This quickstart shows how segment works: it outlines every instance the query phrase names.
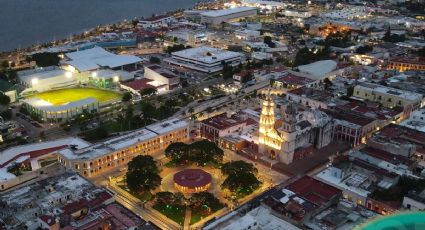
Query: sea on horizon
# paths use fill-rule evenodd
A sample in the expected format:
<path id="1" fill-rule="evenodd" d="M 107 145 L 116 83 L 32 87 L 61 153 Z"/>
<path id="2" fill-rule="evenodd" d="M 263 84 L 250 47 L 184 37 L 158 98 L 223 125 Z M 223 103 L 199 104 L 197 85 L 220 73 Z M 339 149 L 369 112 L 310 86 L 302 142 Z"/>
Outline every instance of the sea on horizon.
<path id="1" fill-rule="evenodd" d="M 9 51 L 19 48 L 25 48 L 32 45 L 45 43 L 50 41 L 67 38 L 74 34 L 78 34 L 95 27 L 99 25 L 110 24 L 127 19 L 129 20 L 143 16 L 147 17 L 153 14 L 157 14 L 176 9 L 185 8 L 189 8 L 200 0 L 0 0 L 0 39 L 0 51 Z"/>

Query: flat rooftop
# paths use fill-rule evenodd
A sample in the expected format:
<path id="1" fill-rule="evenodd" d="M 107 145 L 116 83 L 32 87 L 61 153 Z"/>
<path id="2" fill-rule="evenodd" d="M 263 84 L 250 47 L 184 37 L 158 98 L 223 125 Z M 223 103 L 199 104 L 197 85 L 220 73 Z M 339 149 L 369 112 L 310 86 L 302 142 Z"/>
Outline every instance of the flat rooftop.
<path id="1" fill-rule="evenodd" d="M 330 93 L 326 91 L 314 89 L 312 88 L 302 87 L 300 88 L 299 88 L 289 91 L 288 94 L 294 94 L 300 96 L 304 96 L 304 97 L 318 101 L 325 102 L 329 102 L 333 99 L 333 95 Z"/>
<path id="2" fill-rule="evenodd" d="M 202 16 L 209 17 L 213 17 L 211 18 L 217 17 L 221 17 L 225 16 L 239 13 L 249 11 L 257 10 L 256 8 L 252 7 L 234 7 L 236 8 L 232 8 L 217 10 L 212 10 L 204 12 L 201 13 Z"/>
<path id="3" fill-rule="evenodd" d="M 235 58 L 240 58 L 242 55 L 239 53 L 220 49 L 206 46 L 203 46 L 199 47 L 186 49 L 179 51 L 171 53 L 173 57 L 178 57 L 186 59 L 192 59 L 190 60 L 206 63 L 211 63 L 220 62 L 224 60 Z"/>
<path id="4" fill-rule="evenodd" d="M 91 144 L 79 138 L 70 137 L 70 138 L 59 139 L 57 140 L 37 143 L 17 146 L 9 148 L 1 152 L 0 153 L 0 166 L 6 164 L 12 160 L 25 155 L 39 155 L 43 153 L 48 153 L 70 146 L 74 146 L 77 148 L 82 148 L 86 147 Z"/>
<path id="5" fill-rule="evenodd" d="M 166 134 L 175 130 L 184 128 L 189 126 L 187 121 L 174 118 L 166 121 L 157 123 L 135 131 L 107 140 L 103 142 L 99 143 L 77 150 L 73 150 L 69 148 L 61 150 L 59 153 L 69 159 L 91 159 L 99 157 L 121 149 L 127 148 L 141 142 L 147 141 L 152 139 L 157 138 L 161 135 Z"/>
<path id="6" fill-rule="evenodd" d="M 243 120 L 236 116 L 228 117 L 226 113 L 224 113 L 205 120 L 201 121 L 202 124 L 207 125 L 211 127 L 215 128 L 219 130 L 224 130 L 229 128 L 235 126 L 246 123 L 246 120 Z"/>
<path id="7" fill-rule="evenodd" d="M 376 92 L 380 92 L 381 93 L 394 95 L 405 99 L 407 100 L 416 101 L 420 100 L 424 97 L 421 94 L 413 92 L 407 91 L 402 90 L 388 87 L 376 84 L 368 83 L 361 83 L 355 87 L 361 87 L 370 89 Z"/>

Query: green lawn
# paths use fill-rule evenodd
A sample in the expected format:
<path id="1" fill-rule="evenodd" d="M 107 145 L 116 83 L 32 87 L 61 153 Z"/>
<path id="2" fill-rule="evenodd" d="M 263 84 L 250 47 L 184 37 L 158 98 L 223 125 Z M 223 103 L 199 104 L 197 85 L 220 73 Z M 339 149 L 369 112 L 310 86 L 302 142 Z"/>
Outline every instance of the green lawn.
<path id="1" fill-rule="evenodd" d="M 185 224 L 184 223 L 185 217 L 185 206 L 181 205 L 167 205 L 156 203 L 157 204 L 153 205 L 153 208 L 169 218 L 170 219 L 181 225 Z"/>
<path id="2" fill-rule="evenodd" d="M 118 184 L 118 188 L 119 187 L 124 190 L 131 194 L 133 196 L 140 200 L 142 202 L 144 202 L 149 201 L 153 199 L 153 197 L 152 193 L 148 192 L 140 193 L 134 193 L 129 190 L 126 185 L 122 184 Z"/>
<path id="3" fill-rule="evenodd" d="M 196 210 L 193 210 L 192 208 L 191 216 L 190 225 L 194 224 L 199 221 L 203 218 L 205 218 L 209 216 L 209 215 L 206 216 L 202 215 L 202 211 L 200 209 Z M 219 205 L 221 206 L 214 208 L 216 209 L 212 209 L 210 215 L 214 214 L 216 212 L 225 207 L 224 205 Z"/>
<path id="4" fill-rule="evenodd" d="M 94 98 L 100 102 L 103 102 L 115 99 L 120 99 L 122 94 L 112 91 L 99 89 L 89 88 L 68 88 L 66 89 L 61 89 L 43 92 L 41 93 L 37 93 L 29 97 L 36 97 L 43 100 L 47 101 L 55 105 L 60 105 L 75 101 L 81 100 L 90 97 Z"/>

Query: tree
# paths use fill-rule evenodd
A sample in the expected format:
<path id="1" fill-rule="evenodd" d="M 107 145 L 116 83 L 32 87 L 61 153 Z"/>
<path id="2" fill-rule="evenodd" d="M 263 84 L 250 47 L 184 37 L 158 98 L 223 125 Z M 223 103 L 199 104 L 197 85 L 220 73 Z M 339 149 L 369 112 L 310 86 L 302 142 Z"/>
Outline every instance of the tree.
<path id="1" fill-rule="evenodd" d="M 132 98 L 132 94 L 129 92 L 125 92 L 122 97 L 122 101 L 125 102 L 127 102 L 131 100 Z"/>
<path id="2" fill-rule="evenodd" d="M 234 174 L 247 173 L 257 173 L 257 169 L 255 168 L 253 164 L 245 162 L 245 161 L 240 160 L 238 161 L 234 161 L 228 162 L 223 165 L 221 169 L 222 173 L 226 175 Z"/>
<path id="3" fill-rule="evenodd" d="M 271 48 L 275 48 L 276 46 L 274 42 L 273 42 L 271 37 L 269 36 L 265 36 L 263 42 L 269 46 Z"/>
<path id="4" fill-rule="evenodd" d="M 0 104 L 3 105 L 7 105 L 9 104 L 11 100 L 9 96 L 5 95 L 5 94 L 0 92 Z"/>
<path id="5" fill-rule="evenodd" d="M 294 66 L 309 64 L 316 61 L 328 59 L 330 54 L 329 48 L 330 47 L 326 45 L 324 48 L 314 51 L 314 52 L 309 49 L 305 47 L 299 50 L 295 57 L 294 64 Z"/>
<path id="6" fill-rule="evenodd" d="M 364 45 L 366 46 L 361 46 L 356 49 L 356 53 L 361 54 L 365 54 L 369 52 L 373 51 L 373 47 L 372 46 Z"/>
<path id="7" fill-rule="evenodd" d="M 190 205 L 191 209 L 195 210 L 199 210 L 203 206 L 213 210 L 217 210 L 222 207 L 222 205 L 218 199 L 212 194 L 208 192 L 201 192 L 193 194 L 189 201 L 190 201 Z"/>
<path id="8" fill-rule="evenodd" d="M 227 175 L 227 177 L 222 184 L 221 187 L 229 190 L 239 197 L 242 197 L 252 193 L 254 191 L 260 187 L 261 183 L 255 175 L 257 171 L 253 164 L 242 161 L 233 161 L 227 163 L 222 166 L 221 170 L 224 175 Z"/>
<path id="9" fill-rule="evenodd" d="M 170 54 L 174 52 L 180 51 L 186 49 L 191 48 L 190 46 L 186 46 L 182 44 L 175 44 L 177 45 L 169 46 L 166 48 L 166 52 Z"/>
<path id="10" fill-rule="evenodd" d="M 200 140 L 202 141 L 197 141 L 192 143 L 190 146 L 191 151 L 191 155 L 195 161 L 199 164 L 205 164 L 210 162 L 214 162 L 218 163 L 223 161 L 224 153 L 222 149 L 217 146 L 217 144 L 208 140 Z"/>
<path id="11" fill-rule="evenodd" d="M 47 53 L 39 53 L 33 54 L 31 58 L 36 62 L 37 66 L 42 67 L 53 66 L 57 66 L 59 63 L 60 59 L 57 53 L 49 53 L 45 52 Z"/>
<path id="12" fill-rule="evenodd" d="M 190 114 L 193 114 L 194 113 L 194 109 L 195 108 L 192 107 L 188 108 L 187 112 Z"/>
<path id="13" fill-rule="evenodd" d="M 260 187 L 261 183 L 256 177 L 254 174 L 250 173 L 242 173 L 238 174 L 230 174 L 224 181 L 221 186 L 223 188 L 228 189 L 236 195 L 236 196 L 241 197 L 251 194 L 254 191 Z"/>
<path id="14" fill-rule="evenodd" d="M 0 67 L 2 67 L 0 69 L 7 70 L 5 69 L 9 68 L 9 64 L 7 60 L 3 60 L 1 63 Z"/>
<path id="15" fill-rule="evenodd" d="M 187 160 L 188 145 L 182 142 L 175 142 L 168 145 L 168 146 L 165 150 L 165 156 L 168 158 L 172 159 L 175 163 L 180 164 Z"/>
<path id="16" fill-rule="evenodd" d="M 184 199 L 184 195 L 181 193 L 180 192 L 174 193 L 166 191 L 167 192 L 160 192 L 156 193 L 156 202 L 161 204 L 168 205 L 180 205 L 182 204 Z"/>
<path id="17" fill-rule="evenodd" d="M 333 83 L 328 79 L 330 78 L 325 78 L 324 81 L 325 89 L 327 89 L 333 85 Z"/>
<path id="18" fill-rule="evenodd" d="M 86 140 L 97 140 L 107 138 L 109 135 L 108 131 L 102 126 L 99 127 L 93 130 L 87 131 L 89 132 L 84 133 L 84 136 Z"/>
<path id="19" fill-rule="evenodd" d="M 390 40 L 391 36 L 391 28 L 389 25 L 386 32 L 384 35 L 383 40 L 385 41 Z"/>
<path id="20" fill-rule="evenodd" d="M 152 63 L 157 64 L 161 63 L 161 62 L 160 58 L 153 56 L 151 56 L 149 60 L 151 64 Z"/>
<path id="21" fill-rule="evenodd" d="M 403 33 L 402 35 L 394 34 L 391 33 L 391 30 L 390 25 L 387 29 L 387 30 L 383 38 L 382 39 L 383 41 L 395 43 L 399 42 L 403 42 L 405 40 L 405 36 Z"/>
<path id="22" fill-rule="evenodd" d="M 416 54 L 422 57 L 425 57 L 425 47 L 423 47 L 414 53 L 416 53 Z"/>
<path id="23" fill-rule="evenodd" d="M 349 97 L 353 96 L 354 92 L 354 88 L 355 87 L 351 86 L 347 88 L 347 96 Z"/>
<path id="24" fill-rule="evenodd" d="M 153 157 L 148 155 L 140 155 L 133 158 L 128 164 L 128 170 L 126 174 L 126 178 L 127 186 L 132 192 L 146 192 L 156 188 L 161 184 L 161 178 L 159 175 L 159 170 Z"/>
<path id="25" fill-rule="evenodd" d="M 152 119 L 152 118 L 156 117 L 156 107 L 152 104 L 150 102 L 142 101 L 140 105 L 141 112 L 143 113 L 144 118 L 148 119 Z"/>
<path id="26" fill-rule="evenodd" d="M 214 142 L 211 142 L 207 140 L 200 140 L 202 141 L 197 141 L 190 144 L 186 144 L 181 142 L 176 142 L 171 144 L 166 148 L 165 153 L 166 157 L 170 158 L 174 163 L 179 164 L 187 164 L 196 163 L 199 165 L 205 165 L 208 163 L 218 163 L 222 162 L 224 154 L 223 150 L 217 146 Z"/>
<path id="27" fill-rule="evenodd" d="M 152 87 L 148 87 L 150 88 L 145 88 L 140 91 L 141 96 L 151 96 L 157 94 L 157 89 Z"/>
<path id="28" fill-rule="evenodd" d="M 345 32 L 341 32 L 337 31 L 339 32 L 327 34 L 328 35 L 325 40 L 325 44 L 329 46 L 340 47 L 344 48 L 349 46 L 352 45 L 350 41 L 351 32 L 349 31 Z"/>

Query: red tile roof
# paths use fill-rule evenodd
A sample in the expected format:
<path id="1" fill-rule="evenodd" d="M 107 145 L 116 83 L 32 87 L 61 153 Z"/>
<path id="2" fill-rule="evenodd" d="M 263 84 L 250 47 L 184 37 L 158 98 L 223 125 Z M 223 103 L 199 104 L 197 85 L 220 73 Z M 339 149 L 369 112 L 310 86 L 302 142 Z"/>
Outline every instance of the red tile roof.
<path id="1" fill-rule="evenodd" d="M 425 58 L 423 57 L 398 57 L 390 60 L 391 62 L 404 63 L 420 65 L 425 65 Z"/>
<path id="2" fill-rule="evenodd" d="M 144 78 L 143 79 L 135 80 L 128 82 L 124 83 L 123 85 L 124 85 L 131 88 L 135 90 L 141 90 L 147 88 L 155 88 L 155 87 L 147 83 L 152 82 L 152 80 Z"/>
<path id="3" fill-rule="evenodd" d="M 66 145 L 60 145 L 62 146 L 58 146 L 50 148 L 43 149 L 27 152 L 20 153 L 16 155 L 12 158 L 4 163 L 5 164 L 0 164 L 0 168 L 5 166 L 11 162 L 23 156 L 30 156 L 30 158 L 34 158 L 48 154 L 53 152 L 64 148 L 68 146 Z"/>
<path id="4" fill-rule="evenodd" d="M 207 125 L 211 127 L 215 128 L 219 130 L 224 130 L 234 126 L 236 126 L 247 122 L 247 119 L 243 120 L 233 116 L 233 117 L 230 118 L 226 116 L 228 115 L 224 113 L 205 120 L 201 121 L 201 124 Z"/>
<path id="5" fill-rule="evenodd" d="M 393 139 L 395 138 L 410 142 L 420 146 L 425 146 L 425 132 L 423 132 L 403 126 L 397 125 L 395 124 L 391 124 L 385 127 L 378 133 L 376 135 L 388 138 L 389 139 Z"/>
<path id="6" fill-rule="evenodd" d="M 329 202 L 333 198 L 341 194 L 341 190 L 308 176 L 304 176 L 287 186 L 286 189 L 287 189 L 293 192 L 298 196 L 316 205 L 320 206 L 325 204 Z"/>
<path id="7" fill-rule="evenodd" d="M 54 216 L 44 215 L 43 215 L 39 217 L 43 222 L 50 226 L 52 226 L 56 224 L 56 220 Z"/>
<path id="8" fill-rule="evenodd" d="M 63 212 L 64 210 L 64 214 L 71 214 L 80 210 L 85 209 L 83 208 L 88 208 L 88 201 L 86 199 L 82 199 L 68 204 L 63 207 L 62 208 Z"/>
<path id="9" fill-rule="evenodd" d="M 286 75 L 276 80 L 276 81 L 281 82 L 285 84 L 287 84 L 303 86 L 310 83 L 314 82 L 314 80 L 305 77 L 294 75 L 289 73 L 289 74 Z"/>
<path id="10" fill-rule="evenodd" d="M 366 147 L 360 150 L 360 151 L 369 155 L 376 158 L 395 164 L 400 164 L 400 163 L 404 164 L 408 166 L 412 166 L 415 162 L 406 157 L 400 155 L 396 155 L 382 150 L 370 147 Z"/>

